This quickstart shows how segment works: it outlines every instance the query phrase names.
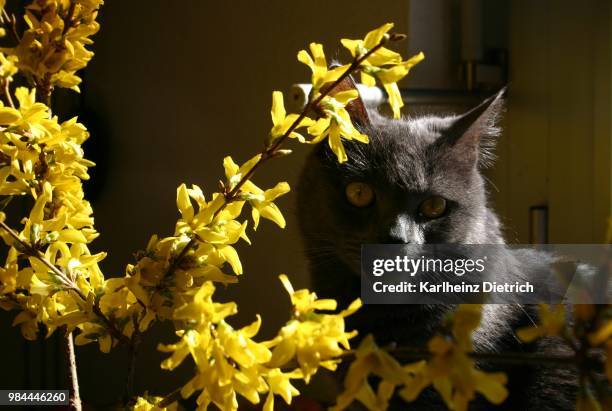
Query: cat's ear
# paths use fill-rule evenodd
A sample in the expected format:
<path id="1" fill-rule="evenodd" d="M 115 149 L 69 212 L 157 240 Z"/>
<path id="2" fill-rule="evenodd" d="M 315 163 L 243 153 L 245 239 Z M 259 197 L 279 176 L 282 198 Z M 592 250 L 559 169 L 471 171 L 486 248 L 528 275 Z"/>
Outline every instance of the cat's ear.
<path id="1" fill-rule="evenodd" d="M 330 95 L 332 96 L 337 93 L 349 90 L 356 90 L 358 94 L 357 98 L 349 102 L 345 107 L 354 125 L 359 128 L 362 127 L 366 127 L 371 125 L 370 118 L 366 107 L 360 95 L 356 84 L 351 76 L 348 76 L 338 84 Z M 337 163 L 337 157 L 330 149 L 328 144 L 319 144 L 317 151 L 321 157 L 327 161 L 332 161 L 333 165 Z M 345 142 L 345 149 L 350 150 L 351 142 Z"/>
<path id="2" fill-rule="evenodd" d="M 505 87 L 495 95 L 487 99 L 478 106 L 459 116 L 452 118 L 443 133 L 442 144 L 447 145 L 454 160 L 467 165 L 472 165 L 477 162 L 481 166 L 485 167 L 491 164 L 494 158 L 493 149 L 501 130 L 497 124 L 504 107 Z"/>
<path id="3" fill-rule="evenodd" d="M 350 116 L 352 121 L 357 125 L 364 127 L 370 125 L 370 118 L 366 107 L 360 95 L 356 84 L 351 76 L 348 76 L 338 84 L 332 94 L 333 95 L 340 92 L 350 90 L 356 90 L 358 94 L 357 98 L 349 102 L 345 107 Z"/>

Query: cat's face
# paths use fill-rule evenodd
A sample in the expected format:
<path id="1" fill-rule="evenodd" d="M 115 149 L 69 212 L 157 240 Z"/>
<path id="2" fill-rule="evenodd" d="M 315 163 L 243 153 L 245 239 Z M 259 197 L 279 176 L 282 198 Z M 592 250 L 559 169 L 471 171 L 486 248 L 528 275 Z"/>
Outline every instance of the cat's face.
<path id="1" fill-rule="evenodd" d="M 379 120 L 361 129 L 370 137 L 370 144 L 346 142 L 348 161 L 338 165 L 335 157 L 325 145 L 318 147 L 308 159 L 298 189 L 298 213 L 307 253 L 313 263 L 338 260 L 359 274 L 361 244 L 388 243 L 422 244 L 427 243 L 483 243 L 500 241 L 496 219 L 486 207 L 486 195 L 482 177 L 477 167 L 487 156 L 485 138 L 491 138 L 494 133 L 494 118 L 499 109 L 499 97 L 461 117 L 426 117 L 408 120 Z"/>

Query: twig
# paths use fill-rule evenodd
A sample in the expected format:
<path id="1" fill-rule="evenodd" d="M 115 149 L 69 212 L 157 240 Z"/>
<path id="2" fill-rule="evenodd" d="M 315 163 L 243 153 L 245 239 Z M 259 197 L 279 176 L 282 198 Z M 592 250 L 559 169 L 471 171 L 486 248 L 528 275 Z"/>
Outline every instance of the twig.
<path id="1" fill-rule="evenodd" d="M 82 409 L 80 396 L 77 370 L 76 365 L 76 358 L 72 333 L 65 333 L 64 337 L 64 350 L 68 382 L 70 387 L 70 393 L 69 406 L 72 411 L 81 411 Z"/>
<path id="2" fill-rule="evenodd" d="M 4 7 L 2 10 L 2 19 L 4 20 L 11 25 L 11 32 L 13 36 L 18 44 L 21 40 L 17 30 L 17 23 L 15 15 L 13 14 L 9 16 Z"/>
<path id="3" fill-rule="evenodd" d="M 47 73 L 40 79 L 35 79 L 37 94 L 38 98 L 39 96 L 39 101 L 43 102 L 48 108 L 51 112 L 51 98 L 53 90 L 53 86 L 51 84 L 51 73 Z"/>
<path id="4" fill-rule="evenodd" d="M 134 383 L 136 368 L 138 351 L 141 341 L 141 334 L 139 328 L 139 321 L 134 317 L 131 319 L 133 320 L 134 330 L 128 346 L 128 369 L 126 381 L 126 396 L 127 398 L 126 403 L 128 403 L 131 398 L 134 397 Z"/>
<path id="5" fill-rule="evenodd" d="M 74 27 L 77 25 L 77 21 L 74 20 L 76 9 L 76 2 L 72 1 L 71 2 L 66 17 L 64 20 L 64 26 L 62 34 L 63 38 L 67 33 L 69 29 Z"/>
<path id="6" fill-rule="evenodd" d="M 12 98 L 11 93 L 10 95 L 9 83 L 7 79 L 3 79 L 2 81 L 3 85 L 2 83 L 3 92 L 6 98 L 7 102 L 10 106 L 10 107 L 15 108 L 15 105 Z"/>
<path id="7" fill-rule="evenodd" d="M 181 392 L 181 388 L 178 388 L 172 392 L 165 397 L 164 398 L 164 399 L 157 404 L 157 407 L 162 409 L 178 401 L 182 398 Z"/>
<path id="8" fill-rule="evenodd" d="M 191 237 L 189 242 L 185 245 L 177 257 L 174 258 L 170 264 L 164 276 L 164 278 L 169 276 L 173 274 L 175 270 L 179 267 L 181 261 L 190 250 L 196 245 L 197 241 L 195 237 Z"/>

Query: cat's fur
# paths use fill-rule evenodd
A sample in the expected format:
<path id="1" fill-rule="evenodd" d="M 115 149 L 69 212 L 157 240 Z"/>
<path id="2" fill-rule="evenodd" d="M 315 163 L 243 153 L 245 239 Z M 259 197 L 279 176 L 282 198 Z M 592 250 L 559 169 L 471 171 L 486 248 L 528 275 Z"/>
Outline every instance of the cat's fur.
<path id="1" fill-rule="evenodd" d="M 369 112 L 369 122 L 360 125 L 360 130 L 370 137 L 370 144 L 345 142 L 349 160 L 340 165 L 325 143 L 313 150 L 305 165 L 298 187 L 298 216 L 314 287 L 320 297 L 334 297 L 344 306 L 360 295 L 360 258 L 361 244 L 382 243 L 417 243 L 504 244 L 498 218 L 488 205 L 485 184 L 480 168 L 491 164 L 493 146 L 499 134 L 497 120 L 503 108 L 503 91 L 464 115 L 443 117 L 430 116 L 391 120 Z M 497 408 L 480 397 L 471 405 L 470 410 L 569 410 L 574 408 L 576 378 L 571 371 L 523 366 L 492 367 L 488 364 L 479 364 L 485 369 L 503 370 L 508 373 L 510 397 Z M 349 325 L 358 329 L 361 336 L 372 332 L 381 345 L 392 342 L 402 345 L 423 346 L 438 328 L 443 317 L 453 307 L 439 305 L 425 306 L 403 305 L 372 305 L 364 307 L 349 320 Z M 486 305 L 481 327 L 473 334 L 476 351 L 511 351 L 558 352 L 563 350 L 562 345 L 551 339 L 530 345 L 520 344 L 513 330 L 519 327 L 533 324 L 536 316 L 532 306 L 510 305 Z M 372 206 L 360 209 L 349 204 L 345 197 L 345 186 L 352 181 L 364 181 L 375 187 L 376 201 Z M 450 210 L 447 216 L 431 221 L 420 220 L 416 211 L 421 201 L 433 193 L 448 199 Z M 528 271 L 540 263 L 538 255 L 512 255 L 502 256 L 500 270 Z M 437 394 L 428 389 L 410 407 L 396 399 L 393 409 L 428 410 L 446 409 Z"/>

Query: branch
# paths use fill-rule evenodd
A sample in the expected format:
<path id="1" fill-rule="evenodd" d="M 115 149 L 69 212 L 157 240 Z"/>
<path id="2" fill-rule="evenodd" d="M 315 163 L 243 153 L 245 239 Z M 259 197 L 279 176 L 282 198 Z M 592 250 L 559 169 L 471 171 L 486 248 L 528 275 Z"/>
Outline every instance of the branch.
<path id="1" fill-rule="evenodd" d="M 252 176 L 258 167 L 270 158 L 273 158 L 283 144 L 300 124 L 304 119 L 309 111 L 314 108 L 340 84 L 345 79 L 358 69 L 363 62 L 386 44 L 388 40 L 384 38 L 366 53 L 361 56 L 354 59 L 345 72 L 344 72 L 328 87 L 321 91 L 318 97 L 313 100 L 309 101 L 300 114 L 283 135 L 276 140 L 268 147 L 264 148 L 261 157 L 248 172 L 247 172 L 230 192 L 226 194 L 226 202 L 215 213 L 215 217 L 228 204 L 232 202 L 239 195 L 240 189 Z M 403 39 L 405 36 L 397 35 L 390 35 L 389 40 L 395 41 Z"/>
<path id="2" fill-rule="evenodd" d="M 126 382 L 126 405 L 134 395 L 134 383 L 136 370 L 138 350 L 140 346 L 142 340 L 141 335 L 139 328 L 139 323 L 140 321 L 133 317 L 132 319 L 134 328 L 128 347 L 128 368 Z"/>
<path id="3" fill-rule="evenodd" d="M 345 79 L 358 69 L 360 65 L 389 41 L 396 41 L 403 40 L 406 36 L 399 34 L 391 34 L 388 38 L 384 38 L 375 46 L 366 53 L 354 59 L 345 72 L 328 87 L 323 90 L 314 100 L 310 100 L 300 114 L 283 135 L 262 150 L 260 159 L 256 162 L 250 170 L 242 176 L 238 183 L 228 192 L 224 193 L 225 201 L 213 214 L 213 220 L 227 205 L 236 200 L 240 193 L 240 189 L 254 174 L 257 168 L 270 159 L 276 156 L 280 148 L 285 142 L 294 130 L 298 128 L 300 124 L 304 119 L 309 111 L 314 108 L 327 96 Z M 178 267 L 182 258 L 192 249 L 198 244 L 196 238 L 192 237 L 182 250 L 180 254 L 173 260 L 165 274 L 164 278 L 173 274 Z"/>
<path id="4" fill-rule="evenodd" d="M 78 22 L 75 18 L 76 7 L 76 3 L 75 1 L 71 1 L 67 14 L 65 18 L 61 18 L 64 20 L 64 26 L 62 34 L 62 41 L 68 32 L 70 28 L 75 28 Z M 60 45 L 63 42 L 59 42 Z"/>
<path id="5" fill-rule="evenodd" d="M 2 13 L 0 17 L 0 20 L 2 20 L 2 23 L 6 23 L 10 24 L 11 28 L 11 33 L 16 41 L 18 44 L 21 40 L 17 30 L 17 23 L 15 15 L 13 14 L 10 15 L 7 13 L 5 8 L 2 8 Z"/>
<path id="6" fill-rule="evenodd" d="M 254 175 L 257 168 L 270 159 L 276 156 L 280 148 L 286 141 L 294 130 L 298 128 L 300 124 L 306 117 L 308 112 L 314 108 L 340 84 L 345 79 L 358 69 L 362 63 L 389 41 L 394 41 L 403 40 L 406 36 L 398 34 L 391 34 L 388 38 L 384 38 L 375 46 L 366 53 L 361 56 L 354 58 L 347 70 L 340 75 L 331 85 L 323 90 L 314 100 L 310 100 L 300 114 L 283 135 L 262 150 L 260 159 L 256 162 L 250 170 L 242 176 L 238 183 L 228 192 L 224 193 L 225 201 L 213 214 L 213 220 L 229 204 L 234 201 L 239 196 L 241 187 Z M 173 274 L 186 254 L 197 245 L 198 241 L 194 235 L 190 240 L 183 248 L 178 256 L 172 261 L 164 275 L 164 278 Z M 181 388 L 179 388 L 166 396 L 161 402 L 157 404 L 157 407 L 164 408 L 181 399 Z"/>
<path id="7" fill-rule="evenodd" d="M 79 391 L 78 375 L 76 365 L 76 359 L 72 334 L 67 332 L 64 336 L 64 351 L 67 371 L 68 383 L 71 388 L 69 406 L 72 411 L 81 411 L 82 409 L 81 401 Z"/>
<path id="8" fill-rule="evenodd" d="M 161 409 L 165 408 L 178 401 L 183 398 L 182 397 L 181 392 L 182 388 L 178 388 L 172 392 L 165 397 L 162 401 L 157 404 L 157 407 Z"/>
<path id="9" fill-rule="evenodd" d="M 16 242 L 18 242 L 26 255 L 36 258 L 49 268 L 53 272 L 66 288 L 67 290 L 75 293 L 83 302 L 87 303 L 87 298 L 74 282 L 69 278 L 58 267 L 53 264 L 36 248 L 32 246 L 24 240 L 19 237 L 19 235 L 4 222 L 0 220 L 0 228 L 4 229 Z M 92 307 L 92 311 L 105 326 L 110 333 L 118 340 L 124 342 L 129 342 L 129 339 L 118 329 L 116 327 L 109 318 L 105 316 L 101 309 L 97 300 Z"/>
<path id="10" fill-rule="evenodd" d="M 51 73 L 47 73 L 41 78 L 35 80 L 37 93 L 37 98 L 38 96 L 40 102 L 44 103 L 48 108 L 49 112 L 51 112 L 51 96 L 53 91 L 53 87 L 51 83 Z"/>
<path id="11" fill-rule="evenodd" d="M 8 104 L 11 108 L 15 108 L 16 107 L 10 93 L 9 85 L 9 81 L 5 78 L 1 80 L 2 86 L 2 91 L 5 96 L 6 99 Z"/>
<path id="12" fill-rule="evenodd" d="M 190 250 L 196 246 L 197 242 L 196 237 L 192 237 L 189 242 L 185 245 L 177 257 L 172 260 L 163 278 L 165 278 L 172 275 L 179 266 L 181 261 Z"/>

